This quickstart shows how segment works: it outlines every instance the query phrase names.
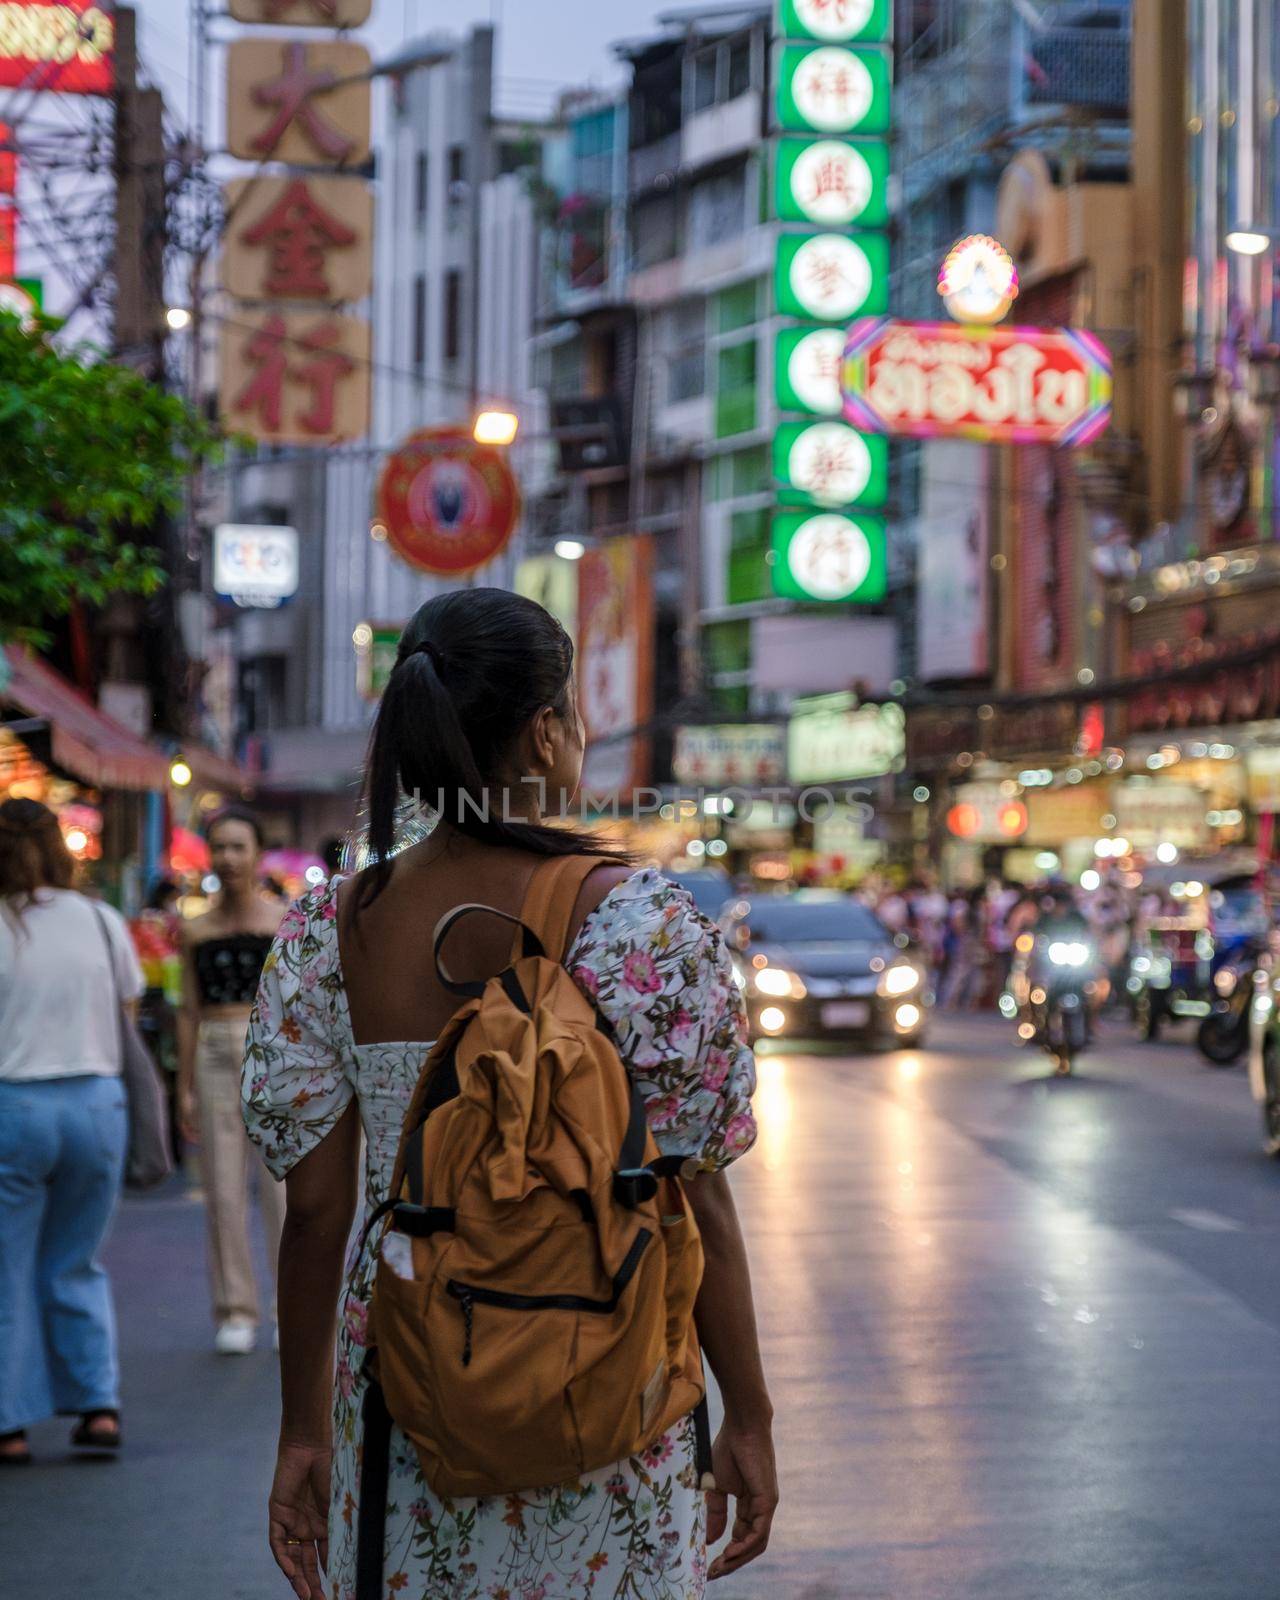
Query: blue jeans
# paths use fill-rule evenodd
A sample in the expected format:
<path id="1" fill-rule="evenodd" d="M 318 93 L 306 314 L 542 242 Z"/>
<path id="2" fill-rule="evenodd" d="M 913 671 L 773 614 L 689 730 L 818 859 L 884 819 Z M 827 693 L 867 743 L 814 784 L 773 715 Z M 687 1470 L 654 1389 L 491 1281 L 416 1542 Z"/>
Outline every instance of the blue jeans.
<path id="1" fill-rule="evenodd" d="M 15 1431 L 51 1415 L 118 1407 L 118 1372 L 114 1318 L 108 1279 L 97 1259 L 120 1191 L 127 1135 L 124 1089 L 120 1078 L 85 1076 L 24 1082 L 0 1080 L 0 1433 Z"/>

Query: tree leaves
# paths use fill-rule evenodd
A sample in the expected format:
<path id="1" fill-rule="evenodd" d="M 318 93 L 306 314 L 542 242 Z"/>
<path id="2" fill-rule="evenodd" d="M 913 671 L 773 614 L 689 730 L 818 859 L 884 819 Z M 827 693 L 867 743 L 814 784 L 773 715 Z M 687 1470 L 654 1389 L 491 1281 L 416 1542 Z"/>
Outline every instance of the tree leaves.
<path id="1" fill-rule="evenodd" d="M 131 369 L 115 365 L 87 346 L 61 351 L 51 340 L 56 324 L 44 318 L 28 328 L 11 315 L 0 313 L 0 640 L 43 641 L 41 623 L 66 614 L 77 602 L 99 607 L 115 592 L 151 594 L 166 581 L 159 555 L 147 542 L 159 519 L 181 509 L 187 476 L 199 462 L 216 456 L 218 437 L 186 402 L 163 391 Z"/>

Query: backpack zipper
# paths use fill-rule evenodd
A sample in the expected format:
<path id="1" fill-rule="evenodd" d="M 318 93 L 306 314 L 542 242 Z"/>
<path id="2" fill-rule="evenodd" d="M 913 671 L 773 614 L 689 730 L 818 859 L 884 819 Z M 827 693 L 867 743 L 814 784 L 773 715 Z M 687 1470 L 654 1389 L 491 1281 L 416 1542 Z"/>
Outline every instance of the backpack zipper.
<path id="1" fill-rule="evenodd" d="M 654 1235 L 648 1230 L 641 1229 L 638 1233 L 612 1281 L 612 1296 L 604 1300 L 572 1295 L 528 1295 L 490 1289 L 449 1279 L 445 1291 L 459 1302 L 464 1317 L 464 1341 L 462 1364 L 468 1366 L 472 1358 L 474 1304 L 483 1304 L 509 1310 L 536 1311 L 555 1309 L 580 1311 L 595 1314 L 609 1314 L 616 1310 L 626 1286 L 634 1275 L 644 1251 Z"/>

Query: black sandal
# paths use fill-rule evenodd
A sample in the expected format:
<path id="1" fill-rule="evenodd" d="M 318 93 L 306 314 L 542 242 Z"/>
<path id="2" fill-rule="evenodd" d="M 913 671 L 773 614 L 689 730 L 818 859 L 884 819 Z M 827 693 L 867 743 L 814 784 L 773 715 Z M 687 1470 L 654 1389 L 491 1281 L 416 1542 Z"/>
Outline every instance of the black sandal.
<path id="1" fill-rule="evenodd" d="M 118 1411 L 103 1408 L 84 1413 L 79 1424 L 73 1432 L 70 1441 L 74 1447 L 106 1455 L 113 1455 L 121 1446 L 121 1432 Z M 107 1431 L 100 1425 L 104 1422 L 112 1425 Z"/>
<path id="2" fill-rule="evenodd" d="M 0 1467 L 11 1466 L 26 1466 L 31 1464 L 32 1457 L 29 1447 L 19 1451 L 6 1451 L 0 1448 Z M 15 1442 L 21 1442 L 25 1447 L 26 1441 L 25 1430 L 20 1429 L 0 1434 L 0 1447 Z"/>

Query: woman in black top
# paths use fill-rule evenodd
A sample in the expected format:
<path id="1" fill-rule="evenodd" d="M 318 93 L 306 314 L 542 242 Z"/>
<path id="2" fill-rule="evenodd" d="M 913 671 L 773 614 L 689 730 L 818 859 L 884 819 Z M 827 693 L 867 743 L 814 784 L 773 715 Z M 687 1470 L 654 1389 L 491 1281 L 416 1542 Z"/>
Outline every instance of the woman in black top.
<path id="1" fill-rule="evenodd" d="M 246 1354 L 254 1348 L 261 1314 L 249 1240 L 248 1180 L 255 1175 L 273 1281 L 284 1209 L 283 1186 L 271 1178 L 246 1138 L 240 1107 L 239 1074 L 249 1016 L 263 966 L 281 917 L 280 902 L 266 893 L 258 880 L 262 840 L 258 820 L 248 811 L 230 808 L 217 814 L 207 827 L 212 868 L 221 885 L 210 910 L 183 927 L 184 993 L 179 1022 L 179 1114 L 184 1137 L 202 1147 L 216 1350 L 222 1354 Z"/>

